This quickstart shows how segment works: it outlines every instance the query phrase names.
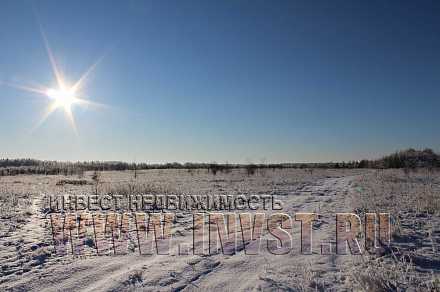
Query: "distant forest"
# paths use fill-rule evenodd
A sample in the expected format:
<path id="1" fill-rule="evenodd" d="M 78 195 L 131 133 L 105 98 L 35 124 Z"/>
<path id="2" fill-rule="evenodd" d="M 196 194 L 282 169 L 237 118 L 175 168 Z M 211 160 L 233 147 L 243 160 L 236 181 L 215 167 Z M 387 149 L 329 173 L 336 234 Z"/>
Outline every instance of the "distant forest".
<path id="1" fill-rule="evenodd" d="M 33 159 L 0 159 L 0 176 L 27 174 L 60 175 L 81 175 L 87 171 L 114 171 L 135 170 L 158 169 L 207 169 L 214 174 L 221 172 L 239 168 L 246 169 L 248 173 L 252 174 L 257 169 L 267 168 L 271 169 L 288 168 L 371 168 L 375 169 L 398 168 L 412 169 L 425 167 L 430 168 L 440 168 L 440 155 L 429 149 L 421 150 L 407 149 L 409 150 L 399 151 L 392 154 L 376 160 L 366 160 L 343 162 L 313 163 L 290 163 L 268 164 L 239 164 L 197 163 L 176 163 L 157 164 L 139 163 L 91 161 L 87 162 L 71 162 L 45 161 Z"/>

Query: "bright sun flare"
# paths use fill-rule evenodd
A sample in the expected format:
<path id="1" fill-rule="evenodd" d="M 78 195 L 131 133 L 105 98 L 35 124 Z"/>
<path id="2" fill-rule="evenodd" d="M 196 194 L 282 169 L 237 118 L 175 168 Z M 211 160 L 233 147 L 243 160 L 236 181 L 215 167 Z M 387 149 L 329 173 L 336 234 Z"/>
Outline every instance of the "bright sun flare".
<path id="1" fill-rule="evenodd" d="M 80 100 L 79 99 L 75 97 L 75 91 L 72 89 L 64 90 L 66 89 L 55 89 L 51 88 L 46 91 L 46 95 L 50 98 L 54 100 L 54 106 L 57 108 L 61 107 L 65 109 L 66 111 L 70 111 L 72 104 L 80 102 Z"/>
<path id="2" fill-rule="evenodd" d="M 94 69 L 100 61 L 102 57 L 87 70 L 72 86 L 68 86 L 57 64 L 46 37 L 41 27 L 40 29 L 52 69 L 57 86 L 54 88 L 49 88 L 44 86 L 34 87 L 25 86 L 13 84 L 7 84 L 19 89 L 37 93 L 52 100 L 46 109 L 41 120 L 36 125 L 34 129 L 40 126 L 48 117 L 51 113 L 60 108 L 64 110 L 66 116 L 70 122 L 72 127 L 77 135 L 76 125 L 72 111 L 72 105 L 77 104 L 85 106 L 95 106 L 102 107 L 104 105 L 90 101 L 81 96 L 80 94 L 82 87 L 88 76 Z"/>

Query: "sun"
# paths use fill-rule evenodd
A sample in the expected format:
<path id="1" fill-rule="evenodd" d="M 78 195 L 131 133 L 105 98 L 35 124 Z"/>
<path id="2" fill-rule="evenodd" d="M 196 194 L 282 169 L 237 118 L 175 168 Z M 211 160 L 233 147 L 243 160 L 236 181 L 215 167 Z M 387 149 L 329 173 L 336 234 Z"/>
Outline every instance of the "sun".
<path id="1" fill-rule="evenodd" d="M 48 42 L 45 33 L 40 25 L 40 30 L 52 69 L 52 72 L 55 78 L 56 87 L 47 87 L 43 86 L 33 87 L 7 83 L 7 85 L 14 87 L 18 89 L 27 91 L 41 95 L 51 100 L 44 113 L 42 118 L 35 126 L 33 130 L 37 128 L 57 109 L 63 109 L 65 114 L 71 125 L 75 133 L 78 134 L 72 109 L 73 105 L 76 104 L 83 106 L 92 106 L 103 107 L 105 105 L 88 100 L 82 96 L 82 87 L 90 73 L 94 70 L 98 63 L 102 60 L 103 56 L 100 58 L 82 74 L 78 80 L 71 86 L 67 83 L 63 73 L 60 69 L 56 61 Z"/>
<path id="2" fill-rule="evenodd" d="M 70 111 L 73 104 L 81 102 L 80 101 L 80 99 L 75 96 L 76 93 L 74 89 L 56 89 L 50 88 L 46 90 L 46 95 L 50 98 L 54 100 L 54 107 L 59 108 L 64 108 L 65 111 Z"/>

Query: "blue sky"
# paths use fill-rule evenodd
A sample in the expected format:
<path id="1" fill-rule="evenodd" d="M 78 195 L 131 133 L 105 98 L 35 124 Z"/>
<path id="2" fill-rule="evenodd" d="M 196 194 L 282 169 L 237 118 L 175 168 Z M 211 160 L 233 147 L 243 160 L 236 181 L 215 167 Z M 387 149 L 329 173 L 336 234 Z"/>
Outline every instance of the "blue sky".
<path id="1" fill-rule="evenodd" d="M 229 162 L 274 162 L 335 161 L 377 157 L 399 149 L 429 147 L 440 151 L 440 137 L 438 127 L 440 123 L 440 3 L 435 1 L 111 1 L 46 1 L 2 0 L 0 6 L 0 156 L 66 160 L 114 160 L 160 162 L 172 161 Z M 68 80 L 75 81 L 100 57 L 104 57 L 89 77 L 81 93 L 90 100 L 108 105 L 104 108 L 84 107 L 74 104 L 72 109 L 78 133 L 74 132 L 61 107 L 52 113 L 40 127 L 33 129 L 50 101 L 46 96 L 17 89 L 7 84 L 56 86 L 39 26 L 43 28 L 59 66 Z"/>

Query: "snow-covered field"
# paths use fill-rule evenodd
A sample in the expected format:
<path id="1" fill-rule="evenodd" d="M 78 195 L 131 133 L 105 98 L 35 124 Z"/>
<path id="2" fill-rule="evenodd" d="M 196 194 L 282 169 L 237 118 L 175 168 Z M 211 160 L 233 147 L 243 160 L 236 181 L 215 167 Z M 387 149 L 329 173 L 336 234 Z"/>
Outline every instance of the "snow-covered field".
<path id="1" fill-rule="evenodd" d="M 266 169 L 249 176 L 244 170 L 213 174 L 203 170 L 149 170 L 134 172 L 103 172 L 93 180 L 93 173 L 86 173 L 83 178 L 55 176 L 13 176 L 0 178 L 0 291 L 117 291 L 121 290 L 152 291 L 211 291 L 248 291 L 252 290 L 283 291 L 392 291 L 399 289 L 440 290 L 440 258 L 438 250 L 440 243 L 440 173 L 423 169 L 415 173 L 396 170 L 340 170 Z M 258 255 L 246 255 L 243 248 L 238 246 L 236 254 L 188 255 L 160 255 L 142 256 L 135 252 L 124 255 L 98 256 L 62 256 L 54 253 L 49 216 L 45 213 L 47 195 L 115 192 L 139 190 L 164 194 L 195 195 L 263 195 L 272 194 L 284 203 L 281 211 L 267 210 L 268 214 L 276 212 L 288 213 L 293 219 L 296 213 L 309 212 L 321 214 L 313 228 L 313 254 L 302 254 L 300 250 L 301 223 L 293 220 L 291 232 L 293 245 L 292 251 L 284 255 L 275 255 L 262 248 Z M 391 247 L 373 255 L 366 252 L 360 255 L 321 254 L 320 243 L 334 243 L 336 230 L 335 213 L 354 212 L 361 216 L 367 212 L 390 212 L 393 224 Z M 176 222 L 173 226 L 173 241 L 191 243 L 193 239 L 191 213 L 177 211 Z M 265 229 L 261 238 L 269 238 L 270 234 Z M 81 179 L 86 183 L 72 184 Z"/>

